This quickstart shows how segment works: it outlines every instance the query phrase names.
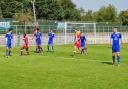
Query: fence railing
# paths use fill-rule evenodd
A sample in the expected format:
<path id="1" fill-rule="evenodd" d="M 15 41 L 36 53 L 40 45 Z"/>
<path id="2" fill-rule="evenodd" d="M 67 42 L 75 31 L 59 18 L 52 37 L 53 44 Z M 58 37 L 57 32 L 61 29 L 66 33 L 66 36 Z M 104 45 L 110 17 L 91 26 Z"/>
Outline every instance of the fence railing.
<path id="1" fill-rule="evenodd" d="M 43 33 L 42 42 L 43 45 L 47 45 L 48 38 L 47 34 L 50 30 L 54 30 L 53 31 L 55 34 L 54 44 L 58 45 L 62 45 L 66 43 L 67 44 L 73 44 L 74 38 L 74 29 L 75 31 L 74 27 L 68 27 L 67 25 L 67 29 L 58 29 L 57 26 L 53 25 L 39 25 L 39 27 L 42 33 Z M 110 36 L 112 32 L 112 28 L 115 26 L 96 26 L 96 32 L 94 31 L 94 27 L 92 26 L 83 26 L 81 27 L 80 28 L 81 32 L 86 34 L 87 40 L 88 42 L 86 43 L 91 44 L 108 44 L 110 41 Z M 11 26 L 14 30 L 13 31 L 14 35 L 13 44 L 14 46 L 18 46 L 23 45 L 23 41 L 22 38 L 23 33 L 27 33 L 29 38 L 29 45 L 35 45 L 35 40 L 32 40 L 33 36 L 33 34 L 35 26 L 27 25 L 13 25 Z M 118 29 L 118 31 L 122 33 L 123 41 L 123 42 L 127 43 L 128 41 L 128 26 L 119 26 Z M 5 38 L 4 34 L 8 31 L 6 30 L 0 30 L 0 45 L 5 45 Z M 66 36 L 66 40 L 65 38 Z"/>

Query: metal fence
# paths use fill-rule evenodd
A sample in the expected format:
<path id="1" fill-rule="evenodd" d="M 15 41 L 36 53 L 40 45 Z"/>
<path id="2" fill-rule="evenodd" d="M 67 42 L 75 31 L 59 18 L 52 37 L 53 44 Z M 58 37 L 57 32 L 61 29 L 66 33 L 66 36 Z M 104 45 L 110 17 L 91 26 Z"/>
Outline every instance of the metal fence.
<path id="1" fill-rule="evenodd" d="M 114 26 L 99 26 L 92 24 L 83 24 L 75 25 L 77 24 L 73 25 L 69 24 L 65 27 L 67 28 L 59 29 L 57 25 L 39 25 L 39 29 L 40 28 L 43 35 L 42 39 L 42 43 L 43 45 L 47 45 L 48 37 L 47 35 L 48 31 L 53 30 L 53 31 L 55 34 L 54 44 L 58 45 L 69 44 L 73 44 L 74 36 L 74 32 L 76 27 L 79 27 L 82 33 L 85 33 L 87 38 L 88 44 L 109 44 L 110 40 L 110 36 L 112 32 L 112 29 Z M 31 39 L 33 38 L 33 34 L 35 26 L 25 25 L 14 25 L 10 26 L 14 29 L 13 33 L 14 33 L 13 45 L 16 46 L 24 45 L 23 44 L 23 39 L 22 41 L 23 33 L 27 33 L 29 38 L 29 45 L 33 46 L 34 44 L 35 46 L 35 40 Z M 122 33 L 123 41 L 123 42 L 127 43 L 128 41 L 128 26 L 117 26 L 115 27 L 118 27 L 118 31 Z M 8 31 L 6 30 L 0 30 L 0 45 L 5 45 L 5 33 Z"/>

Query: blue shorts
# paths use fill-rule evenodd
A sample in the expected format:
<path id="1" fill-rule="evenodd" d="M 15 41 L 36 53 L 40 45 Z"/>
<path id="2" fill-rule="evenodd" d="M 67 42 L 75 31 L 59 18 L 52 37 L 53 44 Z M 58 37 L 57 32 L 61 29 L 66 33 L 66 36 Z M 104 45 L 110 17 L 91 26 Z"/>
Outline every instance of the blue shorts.
<path id="1" fill-rule="evenodd" d="M 112 53 L 120 52 L 120 45 L 116 45 L 118 46 L 112 46 Z"/>
<path id="2" fill-rule="evenodd" d="M 53 41 L 48 41 L 48 45 L 53 45 Z"/>
<path id="3" fill-rule="evenodd" d="M 86 45 L 81 45 L 81 49 L 85 49 L 86 47 Z"/>
<path id="4" fill-rule="evenodd" d="M 11 48 L 12 46 L 11 42 L 10 44 L 9 42 L 6 46 L 6 48 Z"/>
<path id="5" fill-rule="evenodd" d="M 43 43 L 40 41 L 38 41 L 36 42 L 37 46 L 41 45 Z"/>

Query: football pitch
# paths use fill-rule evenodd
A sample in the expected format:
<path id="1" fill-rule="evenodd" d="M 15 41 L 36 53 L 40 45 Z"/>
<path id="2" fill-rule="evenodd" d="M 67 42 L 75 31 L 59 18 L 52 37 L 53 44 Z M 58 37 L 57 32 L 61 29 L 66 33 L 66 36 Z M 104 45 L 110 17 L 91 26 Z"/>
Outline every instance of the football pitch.
<path id="1" fill-rule="evenodd" d="M 125 47 L 125 49 L 121 49 L 121 66 L 119 67 L 111 65 L 111 60 L 112 62 L 111 55 L 111 48 L 106 45 L 88 45 L 88 53 L 84 55 L 78 54 L 77 53 L 76 58 L 71 57 L 73 53 L 73 49 L 72 45 L 64 45 L 62 46 L 55 46 L 55 52 L 47 52 L 47 47 L 42 47 L 44 48 L 44 52 L 40 54 L 34 53 L 35 48 L 34 47 L 30 47 L 30 55 L 19 56 L 20 54 L 20 48 L 16 47 L 17 48 L 12 48 L 12 56 L 8 58 L 4 57 L 5 52 L 5 48 L 1 47 L 0 58 L 0 89 L 128 89 L 128 51 Z"/>

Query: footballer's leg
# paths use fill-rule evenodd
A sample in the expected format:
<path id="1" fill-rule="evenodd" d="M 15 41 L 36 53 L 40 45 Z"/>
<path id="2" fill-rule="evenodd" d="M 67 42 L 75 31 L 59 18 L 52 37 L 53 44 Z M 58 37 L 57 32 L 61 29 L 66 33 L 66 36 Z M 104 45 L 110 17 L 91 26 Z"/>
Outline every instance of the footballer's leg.
<path id="1" fill-rule="evenodd" d="M 51 44 L 52 48 L 53 53 L 54 51 L 54 46 L 55 45 Z"/>
<path id="2" fill-rule="evenodd" d="M 7 46 L 6 51 L 6 57 L 10 56 L 9 55 L 9 48 Z"/>
<path id="3" fill-rule="evenodd" d="M 26 48 L 27 55 L 29 55 L 29 47 Z"/>
<path id="4" fill-rule="evenodd" d="M 83 52 L 84 50 L 82 46 L 80 49 L 81 51 L 82 56 L 83 54 Z"/>
<path id="5" fill-rule="evenodd" d="M 73 50 L 74 56 L 75 58 L 76 55 L 76 48 L 78 47 L 74 46 L 74 52 Z"/>
<path id="6" fill-rule="evenodd" d="M 112 50 L 112 60 L 113 60 L 112 64 L 114 65 L 115 63 L 116 51 L 116 49 L 113 45 Z"/>
<path id="7" fill-rule="evenodd" d="M 112 59 L 113 61 L 112 63 L 114 66 L 115 62 L 116 53 L 112 53 Z"/>
<path id="8" fill-rule="evenodd" d="M 117 57 L 118 67 L 120 64 L 120 46 L 117 46 L 116 51 L 117 49 Z"/>
<path id="9" fill-rule="evenodd" d="M 24 47 L 21 47 L 20 52 L 21 50 L 21 55 L 23 55 L 23 51 Z"/>
<path id="10" fill-rule="evenodd" d="M 47 45 L 48 53 L 50 50 L 49 44 Z"/>
<path id="11" fill-rule="evenodd" d="M 9 52 L 8 53 L 9 56 L 11 56 L 11 44 L 9 44 L 8 49 Z"/>
<path id="12" fill-rule="evenodd" d="M 39 53 L 43 52 L 42 51 L 42 47 L 40 42 L 39 47 Z"/>
<path id="13" fill-rule="evenodd" d="M 85 46 L 85 49 L 84 49 L 87 54 L 87 48 Z"/>
<path id="14" fill-rule="evenodd" d="M 120 64 L 120 52 L 117 52 L 117 60 L 119 66 Z"/>

